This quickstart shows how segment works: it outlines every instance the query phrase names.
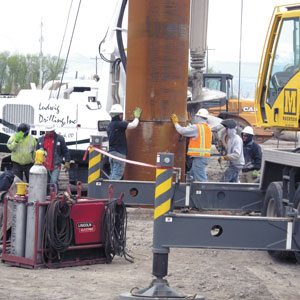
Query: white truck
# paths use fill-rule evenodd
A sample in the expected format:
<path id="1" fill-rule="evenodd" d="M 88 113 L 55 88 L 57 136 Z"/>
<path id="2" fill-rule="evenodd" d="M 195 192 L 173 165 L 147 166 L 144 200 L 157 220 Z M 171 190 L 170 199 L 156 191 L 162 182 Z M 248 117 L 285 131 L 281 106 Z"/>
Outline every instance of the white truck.
<path id="1" fill-rule="evenodd" d="M 91 135 L 99 135 L 103 137 L 104 146 L 107 145 L 107 138 L 106 129 L 111 119 L 103 104 L 98 97 L 99 83 L 93 80 L 72 80 L 61 83 L 56 81 L 47 83 L 44 88 L 40 90 L 34 88 L 29 90 L 21 90 L 16 97 L 7 98 L 0 100 L 0 152 L 8 152 L 6 144 L 11 134 L 14 134 L 19 123 L 23 122 L 30 125 L 30 134 L 37 138 L 45 133 L 45 126 L 54 124 L 56 128 L 56 132 L 64 137 L 71 154 L 71 160 L 70 181 L 75 183 L 79 180 L 83 182 L 87 182 L 87 161 L 83 161 L 84 153 L 89 144 Z M 10 168 L 10 154 L 2 160 L 1 168 L 2 170 Z"/>

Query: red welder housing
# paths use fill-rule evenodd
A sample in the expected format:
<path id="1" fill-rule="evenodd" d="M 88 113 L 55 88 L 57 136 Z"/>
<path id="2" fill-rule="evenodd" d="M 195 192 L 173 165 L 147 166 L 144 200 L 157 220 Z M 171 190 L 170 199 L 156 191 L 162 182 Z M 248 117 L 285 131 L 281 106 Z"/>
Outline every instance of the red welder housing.
<path id="1" fill-rule="evenodd" d="M 105 203 L 101 202 L 95 203 L 77 203 L 72 206 L 71 212 L 70 216 L 73 221 L 74 227 L 75 240 L 75 244 L 87 244 L 100 243 L 102 239 L 101 235 L 102 231 L 102 221 L 105 209 Z"/>

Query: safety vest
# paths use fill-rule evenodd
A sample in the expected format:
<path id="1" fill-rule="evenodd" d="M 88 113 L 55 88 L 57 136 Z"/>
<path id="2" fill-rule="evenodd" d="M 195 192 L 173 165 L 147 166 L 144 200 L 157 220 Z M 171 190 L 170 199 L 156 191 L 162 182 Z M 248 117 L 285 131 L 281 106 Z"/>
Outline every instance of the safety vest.
<path id="1" fill-rule="evenodd" d="M 187 155 L 191 156 L 202 157 L 210 157 L 211 153 L 212 132 L 208 124 L 202 123 L 201 124 L 197 124 L 198 130 L 198 137 L 195 139 L 190 138 L 189 143 Z"/>
<path id="2" fill-rule="evenodd" d="M 21 140 L 18 144 L 15 140 L 15 135 L 12 135 L 8 141 L 7 145 L 8 149 L 12 152 L 11 156 L 11 160 L 21 165 L 25 165 L 29 164 L 34 163 L 35 156 L 36 150 L 36 140 L 33 136 L 29 135 L 28 135 Z"/>

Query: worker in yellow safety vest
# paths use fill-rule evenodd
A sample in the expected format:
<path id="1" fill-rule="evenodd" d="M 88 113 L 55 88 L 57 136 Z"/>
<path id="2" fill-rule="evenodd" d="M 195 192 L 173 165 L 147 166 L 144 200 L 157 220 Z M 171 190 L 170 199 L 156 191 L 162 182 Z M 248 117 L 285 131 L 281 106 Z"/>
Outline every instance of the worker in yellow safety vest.
<path id="1" fill-rule="evenodd" d="M 7 143 L 8 149 L 12 152 L 11 156 L 12 166 L 13 164 L 12 170 L 13 174 L 23 180 L 23 172 L 25 175 L 26 181 L 29 182 L 29 172 L 34 163 L 36 151 L 36 147 L 37 141 L 33 136 L 29 134 L 30 128 L 29 124 L 22 123 L 18 126 L 16 134 L 12 135 L 9 139 Z"/>
<path id="2" fill-rule="evenodd" d="M 192 159 L 191 175 L 193 181 L 207 181 L 206 169 L 211 153 L 212 131 L 207 123 L 208 115 L 208 111 L 205 109 L 200 109 L 196 114 L 194 118 L 196 123 L 190 126 L 183 127 L 178 124 L 178 118 L 176 114 L 171 114 L 171 119 L 178 133 L 182 135 L 190 138 L 187 153 Z"/>

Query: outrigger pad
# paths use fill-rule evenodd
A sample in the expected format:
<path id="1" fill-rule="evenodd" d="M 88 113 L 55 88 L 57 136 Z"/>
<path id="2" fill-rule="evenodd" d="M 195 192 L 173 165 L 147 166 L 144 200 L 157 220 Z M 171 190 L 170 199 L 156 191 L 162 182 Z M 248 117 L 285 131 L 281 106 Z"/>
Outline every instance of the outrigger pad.
<path id="1" fill-rule="evenodd" d="M 123 294 L 120 295 L 120 300 L 149 300 L 153 299 L 158 300 L 172 300 L 187 299 L 191 297 L 196 300 L 202 300 L 206 299 L 204 297 L 195 295 L 196 296 L 189 295 L 179 294 L 175 291 L 169 287 L 167 280 L 161 279 L 156 279 L 151 282 L 151 283 L 149 287 L 139 290 L 132 290 L 131 292 Z"/>

